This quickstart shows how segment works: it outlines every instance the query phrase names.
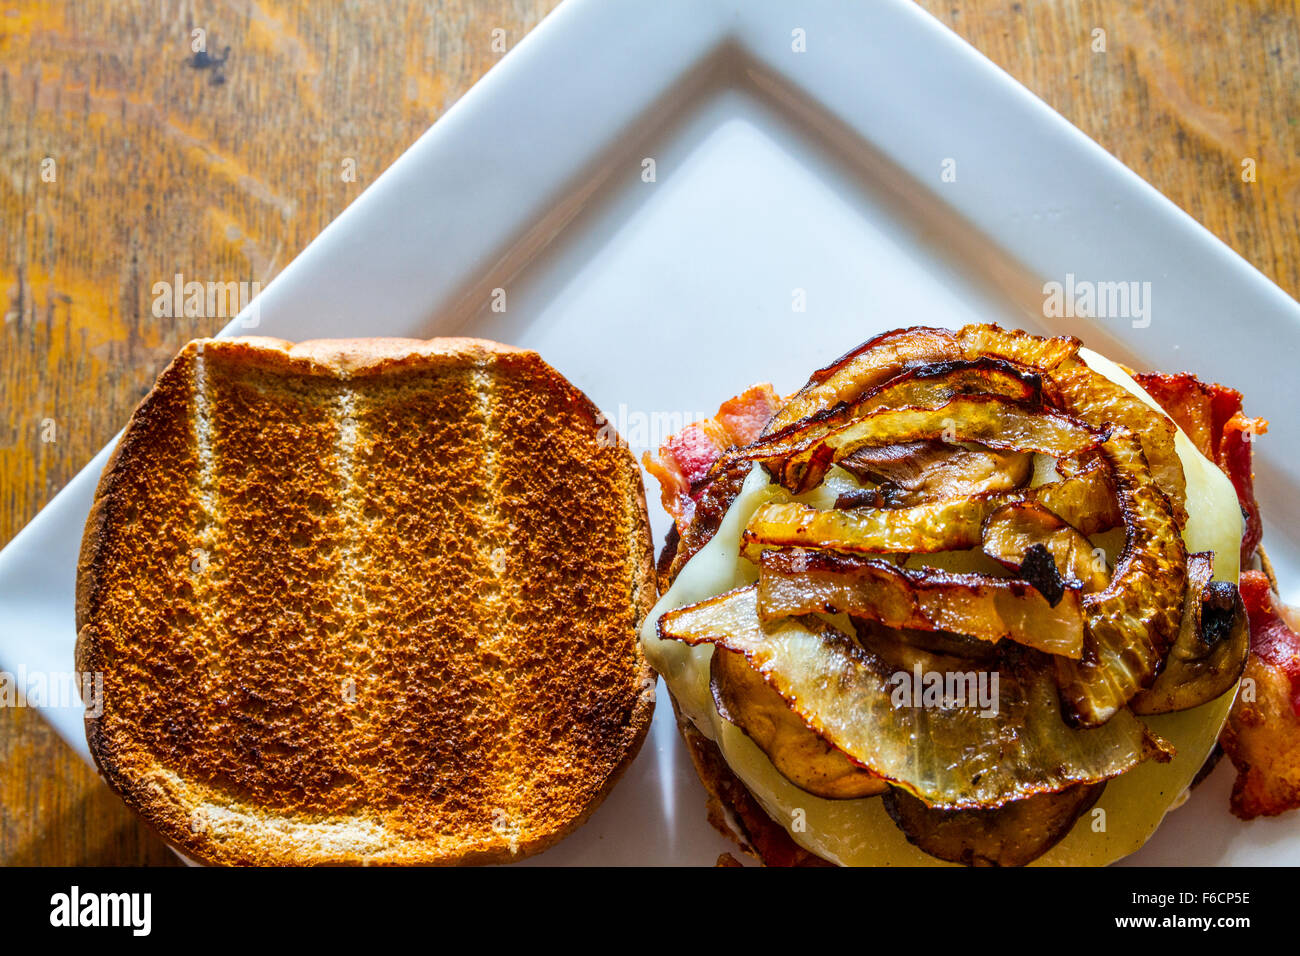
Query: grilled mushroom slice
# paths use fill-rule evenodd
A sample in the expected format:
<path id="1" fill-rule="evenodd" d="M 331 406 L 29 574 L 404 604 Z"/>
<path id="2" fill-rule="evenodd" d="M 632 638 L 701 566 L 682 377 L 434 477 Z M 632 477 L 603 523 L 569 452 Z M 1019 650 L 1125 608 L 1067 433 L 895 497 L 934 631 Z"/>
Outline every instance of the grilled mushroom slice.
<path id="1" fill-rule="evenodd" d="M 1068 834 L 1075 822 L 1096 803 L 1105 787 L 1104 783 L 1077 785 L 1055 793 L 1041 794 L 988 809 L 938 809 L 930 807 L 901 788 L 891 788 L 884 798 L 884 808 L 911 843 L 936 858 L 969 866 L 1013 867 L 1026 865 L 1041 856 Z"/>
<path id="2" fill-rule="evenodd" d="M 850 799 L 877 796 L 889 788 L 885 781 L 855 764 L 842 752 L 829 744 L 808 727 L 783 699 L 741 655 L 717 647 L 711 659 L 711 693 L 720 716 L 739 727 L 769 758 L 776 769 L 794 785 L 814 795 L 829 799 Z"/>
<path id="3" fill-rule="evenodd" d="M 1250 646 L 1249 627 L 1244 605 L 1237 586 L 1229 582 L 1212 580 L 1214 556 L 1212 552 L 1200 552 L 1188 556 L 1188 578 L 1179 633 L 1164 662 L 1164 667 L 1150 688 L 1137 695 L 1129 704 L 1136 714 L 1150 715 L 1190 709 L 1215 699 L 1230 690 L 1240 678 L 1246 665 Z"/>
<path id="4" fill-rule="evenodd" d="M 840 466 L 860 480 L 879 483 L 881 497 L 889 507 L 909 506 L 940 498 L 1013 490 L 1025 486 L 1032 474 L 1033 456 L 1022 452 L 1004 452 L 937 441 L 917 441 L 893 445 L 865 447 L 840 460 Z"/>

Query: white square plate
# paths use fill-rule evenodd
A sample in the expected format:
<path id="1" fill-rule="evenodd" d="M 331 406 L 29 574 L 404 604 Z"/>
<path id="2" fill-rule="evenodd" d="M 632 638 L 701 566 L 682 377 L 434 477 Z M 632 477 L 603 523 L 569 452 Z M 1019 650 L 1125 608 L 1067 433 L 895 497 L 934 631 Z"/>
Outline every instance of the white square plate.
<path id="1" fill-rule="evenodd" d="M 1256 454 L 1257 486 L 1267 523 L 1265 540 L 1292 600 L 1300 577 L 1300 465 L 1290 451 L 1300 445 L 1293 376 L 1300 359 L 1300 306 L 1219 241 L 943 26 L 906 0 L 783 2 L 760 0 L 568 0 L 526 38 L 308 247 L 256 300 L 257 326 L 245 314 L 223 331 L 286 337 L 479 335 L 534 348 L 593 398 L 636 446 L 657 445 L 663 423 L 703 414 L 756 379 L 791 391 L 815 368 L 879 331 L 911 324 L 957 325 L 978 321 L 1081 336 L 1090 346 L 1137 367 L 1189 372 L 1244 389 L 1250 413 L 1273 421 Z M 711 863 L 728 845 L 704 823 L 704 799 L 662 697 L 652 736 L 627 776 L 584 829 L 538 859 L 547 863 Z M 75 563 L 83 526 L 106 448 L 0 554 L 0 670 L 57 673 L 72 670 Z M 1231 772 L 1225 765 L 1133 860 L 1144 863 L 1296 862 L 1300 837 L 1290 818 L 1241 824 L 1226 811 Z M 1149 319 L 1044 319 L 1043 283 L 1070 275 L 1086 281 L 1149 282 Z M 79 707 L 48 707 L 45 714 L 74 748 L 86 755 Z M 669 525 L 647 477 L 657 544 Z"/>

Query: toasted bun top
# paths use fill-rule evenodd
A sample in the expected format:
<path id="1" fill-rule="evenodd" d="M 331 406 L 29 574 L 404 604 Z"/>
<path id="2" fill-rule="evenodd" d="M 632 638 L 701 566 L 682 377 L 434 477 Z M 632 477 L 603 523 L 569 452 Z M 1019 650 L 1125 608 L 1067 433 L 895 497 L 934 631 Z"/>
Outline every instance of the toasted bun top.
<path id="1" fill-rule="evenodd" d="M 532 352 L 475 339 L 369 339 L 302 342 L 254 337 L 190 342 L 137 409 L 102 476 L 83 542 L 77 585 L 78 669 L 103 674 L 102 701 L 88 701 L 87 733 L 92 753 L 109 783 L 174 845 L 198 860 L 226 863 L 459 863 L 509 860 L 543 849 L 574 828 L 593 810 L 641 745 L 653 708 L 654 679 L 637 643 L 637 627 L 654 600 L 652 552 L 639 469 L 585 396 Z"/>

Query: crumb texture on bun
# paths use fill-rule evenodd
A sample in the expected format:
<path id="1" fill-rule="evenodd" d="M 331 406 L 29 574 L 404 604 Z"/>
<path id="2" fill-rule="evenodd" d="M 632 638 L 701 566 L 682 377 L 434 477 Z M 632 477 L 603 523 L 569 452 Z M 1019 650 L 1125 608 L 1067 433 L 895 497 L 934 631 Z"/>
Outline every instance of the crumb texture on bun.
<path id="1" fill-rule="evenodd" d="M 533 352 L 476 339 L 287 341 L 246 338 L 193 341 L 175 358 L 137 409 L 102 477 L 83 541 L 77 588 L 78 668 L 103 674 L 103 701 L 86 720 L 90 748 L 110 785 L 177 848 L 199 861 L 240 864 L 395 863 L 457 864 L 508 861 L 547 848 L 586 819 L 634 756 L 646 733 L 654 704 L 654 679 L 635 635 L 654 598 L 652 553 L 639 470 L 627 449 L 609 441 L 593 403 Z"/>

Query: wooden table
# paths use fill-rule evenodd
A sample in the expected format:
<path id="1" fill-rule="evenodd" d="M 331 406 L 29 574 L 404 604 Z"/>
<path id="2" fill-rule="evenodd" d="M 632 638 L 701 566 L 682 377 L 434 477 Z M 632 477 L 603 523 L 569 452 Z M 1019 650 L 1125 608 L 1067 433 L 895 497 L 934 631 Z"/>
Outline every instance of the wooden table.
<path id="1" fill-rule="evenodd" d="M 187 339 L 216 332 L 225 319 L 154 318 L 152 284 L 176 275 L 266 282 L 498 59 L 493 30 L 511 46 L 550 10 L 554 0 L 410 0 L 217 2 L 213 0 L 0 0 L 0 286 L 7 297 L 0 341 L 0 544 L 6 543 L 119 428 L 173 352 Z M 922 4 L 1256 265 L 1294 297 L 1300 290 L 1300 9 L 1283 0 L 1022 0 L 923 0 Z M 174 863 L 170 853 L 32 711 L 0 709 L 0 864 Z M 1245 160 L 1254 161 L 1255 182 L 1241 178 Z"/>

